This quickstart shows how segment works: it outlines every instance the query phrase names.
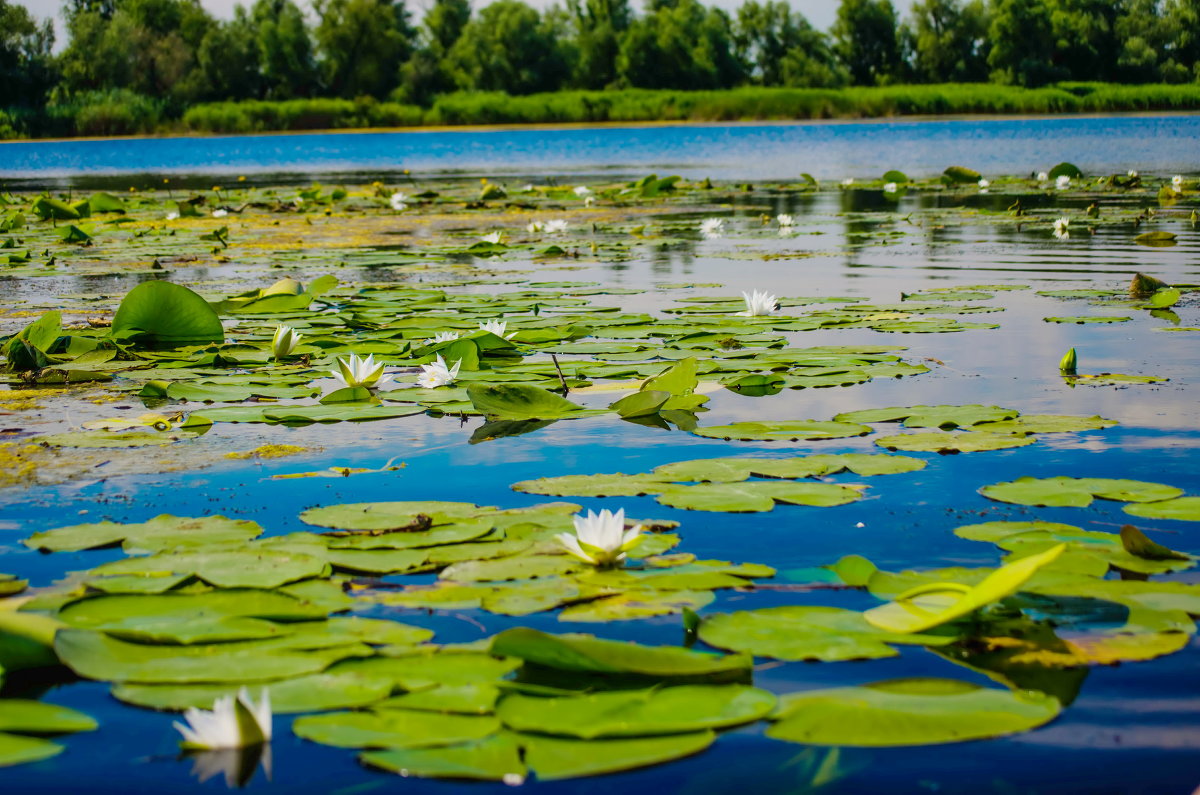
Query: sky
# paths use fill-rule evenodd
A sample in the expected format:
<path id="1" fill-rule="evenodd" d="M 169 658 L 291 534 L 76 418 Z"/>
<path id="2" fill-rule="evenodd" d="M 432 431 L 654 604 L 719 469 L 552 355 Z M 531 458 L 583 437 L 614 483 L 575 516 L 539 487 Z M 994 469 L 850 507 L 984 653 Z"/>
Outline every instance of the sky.
<path id="1" fill-rule="evenodd" d="M 793 8 L 805 15 L 814 26 L 826 31 L 833 24 L 839 0 L 791 0 Z M 29 8 L 38 19 L 55 18 L 58 37 L 57 48 L 61 48 L 65 42 L 59 12 L 62 0 L 9 0 Z M 200 0 L 201 4 L 212 14 L 218 18 L 227 19 L 232 17 L 234 7 L 239 0 Z M 431 0 L 405 0 L 416 18 L 422 16 L 424 8 L 432 4 Z M 741 4 L 742 0 L 702 0 L 707 4 L 732 10 Z M 911 0 L 893 0 L 903 17 L 911 5 Z M 531 5 L 538 8 L 545 8 L 558 0 L 525 0 Z M 251 5 L 254 0 L 240 0 L 244 5 Z M 486 0 L 475 0 L 476 5 L 486 5 Z M 631 0 L 635 7 L 639 5 L 639 0 Z M 301 0 L 302 7 L 307 4 L 305 0 Z"/>

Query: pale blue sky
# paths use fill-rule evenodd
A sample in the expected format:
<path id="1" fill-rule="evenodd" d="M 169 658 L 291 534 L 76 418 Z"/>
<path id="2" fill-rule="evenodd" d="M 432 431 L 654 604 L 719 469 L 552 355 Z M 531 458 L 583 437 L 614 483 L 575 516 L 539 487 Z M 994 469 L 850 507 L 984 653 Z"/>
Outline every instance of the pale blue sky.
<path id="1" fill-rule="evenodd" d="M 805 15 L 814 26 L 823 29 L 828 29 L 834 19 L 839 0 L 792 0 L 792 6 Z M 9 0 L 27 7 L 39 18 L 53 17 L 57 18 L 62 0 Z M 201 4 L 214 15 L 221 18 L 231 18 L 237 0 L 201 0 Z M 425 7 L 431 4 L 431 0 L 405 0 L 418 18 Z M 743 0 L 703 0 L 708 4 L 715 5 L 728 9 L 735 9 Z M 913 0 L 893 0 L 902 14 L 906 14 Z M 552 4 L 556 0 L 525 0 L 535 7 L 543 8 Z M 475 0 L 476 5 L 486 5 L 485 0 Z M 61 20 L 56 20 L 61 40 Z M 250 4 L 254 0 L 240 0 L 244 4 Z M 632 0 L 635 6 L 641 5 L 639 0 Z M 301 0 L 301 6 L 307 5 L 306 0 Z"/>

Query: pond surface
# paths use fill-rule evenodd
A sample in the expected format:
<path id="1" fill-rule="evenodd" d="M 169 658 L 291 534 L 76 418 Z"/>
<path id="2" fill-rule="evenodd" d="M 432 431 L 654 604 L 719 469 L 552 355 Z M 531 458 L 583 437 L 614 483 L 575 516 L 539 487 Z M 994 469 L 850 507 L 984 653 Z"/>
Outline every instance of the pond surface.
<path id="1" fill-rule="evenodd" d="M 470 175 L 640 175 L 647 171 L 679 173 L 691 179 L 774 180 L 807 172 L 820 179 L 871 178 L 900 165 L 910 176 L 936 176 L 949 163 L 968 163 L 985 174 L 1030 174 L 1032 160 L 1050 164 L 1069 160 L 1090 173 L 1122 173 L 1131 168 L 1170 174 L 1196 170 L 1196 141 L 1200 139 L 1200 114 L 1159 116 L 1075 116 L 1024 119 L 890 120 L 859 122 L 689 124 L 521 129 L 335 133 L 0 143 L 0 179 L 16 184 L 76 183 L 104 175 L 168 175 L 180 178 L 202 175 L 251 175 L 261 180 L 293 183 L 331 174 L 362 175 L 365 181 L 393 176 L 405 168 L 416 174 L 459 173 Z"/>
<path id="2" fill-rule="evenodd" d="M 901 162 L 916 177 L 960 159 L 985 172 L 1029 173 L 1031 150 L 1051 164 L 1069 156 L 1103 174 L 1143 168 L 1145 185 L 1126 189 L 1083 178 L 1060 193 L 1029 179 L 996 179 L 988 191 L 922 182 L 895 199 L 877 181 L 842 190 L 837 184 L 686 187 L 666 200 L 631 198 L 606 181 L 592 181 L 594 207 L 569 193 L 508 185 L 511 200 L 470 207 L 479 183 L 422 179 L 400 188 L 441 194 L 395 214 L 367 187 L 338 202 L 284 208 L 296 190 L 232 187 L 203 205 L 203 217 L 162 220 L 181 194 L 129 194 L 131 224 L 90 226 L 94 247 L 67 249 L 40 222 L 23 232 L 34 263 L 11 265 L 0 286 L 8 335 L 47 309 L 63 308 L 70 323 L 109 314 L 132 287 L 161 276 L 216 300 L 290 276 L 304 283 L 333 272 L 338 307 L 369 286 L 443 290 L 468 324 L 497 300 L 512 328 L 533 329 L 543 314 L 573 316 L 572 296 L 621 314 L 647 313 L 658 323 L 713 324 L 710 314 L 665 314 L 707 296 L 739 299 L 744 289 L 849 302 L 780 307 L 782 317 L 868 304 L 867 321 L 797 330 L 727 328 L 737 344 L 686 343 L 686 329 L 648 337 L 600 330 L 583 339 L 647 344 L 642 359 L 671 344 L 714 363 L 738 348 L 876 347 L 926 370 L 839 387 L 788 389 L 757 397 L 711 388 L 698 427 L 810 419 L 885 407 L 983 404 L 1031 414 L 1108 418 L 1116 426 L 1041 435 L 1029 446 L 953 454 L 899 451 L 925 462 L 920 470 L 870 477 L 842 471 L 819 482 L 866 487 L 863 498 L 834 508 L 780 503 L 764 512 L 682 510 L 645 497 L 537 496 L 509 488 L 519 481 L 567 475 L 644 473 L 668 463 L 733 455 L 775 459 L 808 454 L 883 453 L 875 438 L 904 432 L 896 423 L 874 423 L 871 435 L 818 441 L 731 441 L 685 432 L 678 423 L 635 423 L 610 414 L 562 420 L 523 434 L 480 441 L 478 412 L 297 426 L 216 422 L 204 435 L 161 447 L 104 450 L 62 447 L 14 486 L 0 489 L 0 568 L 44 595 L 81 581 L 88 569 L 127 557 L 120 548 L 41 553 L 19 543 L 32 533 L 82 522 L 141 522 L 163 513 L 253 520 L 271 537 L 314 530 L 297 517 L 312 507 L 375 501 L 457 501 L 509 509 L 555 500 L 678 523 L 679 551 L 709 560 L 767 564 L 777 573 L 737 589 L 718 589 L 701 616 L 795 604 L 867 610 L 881 601 L 862 589 L 814 579 L 814 569 L 857 553 L 885 571 L 1000 565 L 1003 550 L 953 534 L 960 526 L 995 521 L 1047 521 L 1110 534 L 1130 522 L 1173 551 L 1200 555 L 1200 524 L 1130 516 L 1121 500 L 1098 499 L 1085 507 L 1039 507 L 987 499 L 979 488 L 1024 477 L 1119 478 L 1162 483 L 1200 495 L 1200 291 L 1200 241 L 1195 184 L 1165 203 L 1159 188 L 1194 157 L 1200 118 L 800 125 L 292 136 L 19 145 L 2 174 L 21 178 L 140 171 L 187 174 L 309 169 L 478 169 L 503 161 L 506 173 L 656 169 L 754 180 L 805 169 L 821 179 L 869 176 Z M 895 657 L 841 662 L 789 662 L 756 656 L 753 685 L 778 694 L 912 677 L 943 677 L 993 688 L 1044 689 L 1067 703 L 1054 721 L 1010 736 L 955 744 L 867 748 L 801 744 L 768 738 L 764 720 L 726 731 L 701 755 L 608 776 L 524 783 L 538 791 L 724 793 L 747 784 L 762 792 L 1190 792 L 1198 783 L 1200 646 L 1185 615 L 1187 637 L 1174 653 L 1119 664 L 1045 665 L 1042 678 L 965 665 L 918 645 L 899 645 Z M 101 729 L 60 738 L 64 754 L 0 772 L 13 792 L 215 790 L 227 786 L 221 771 L 179 754 L 173 714 L 128 706 L 111 698 L 109 682 L 80 680 L 56 668 L 50 674 L 10 676 L 1 695 L 66 705 L 96 717 Z M 277 715 L 268 776 L 260 770 L 245 788 L 273 792 L 500 791 L 500 783 L 406 779 L 361 766 L 354 751 L 299 739 Z M 434 630 L 438 644 L 477 642 L 515 625 L 665 646 L 686 640 L 679 613 L 603 623 L 559 620 L 560 609 L 512 617 L 476 608 L 434 610 L 364 602 L 355 613 Z M 76 431 L 88 420 L 161 412 L 204 413 L 207 403 L 140 401 L 131 374 L 59 393 L 11 384 L 6 402 L 34 395 L 38 406 L 9 406 L 2 424 L 13 441 Z M 1138 271 L 1183 289 L 1175 305 L 1152 312 L 1126 294 Z M 226 316 L 226 331 L 261 347 L 275 316 Z M 1111 373 L 1158 378 L 1150 383 L 1063 378 L 1058 361 L 1073 346 L 1081 375 Z M 356 578 L 378 592 L 437 581 L 436 572 Z M 298 456 L 230 461 L 225 454 L 267 444 L 305 447 Z M 391 320 L 366 313 L 339 334 L 375 339 Z M 508 295 L 531 289 L 543 297 L 539 313 L 517 310 Z M 562 236 L 525 231 L 526 222 L 557 218 L 570 224 Z M 503 231 L 508 248 L 462 253 L 487 232 Z M 925 333 L 903 323 L 933 319 L 964 324 L 961 330 Z M 1173 245 L 1149 248 L 1133 239 L 1147 229 L 1173 233 Z M 585 390 L 567 394 L 589 408 L 604 408 L 612 397 Z M 345 476 L 282 478 L 332 467 L 373 470 Z M 377 354 L 408 382 L 411 356 Z M 721 236 L 706 240 L 696 231 L 704 218 L 723 218 Z M 1195 569 L 1151 576 L 1200 587 Z M 1079 629 L 1047 603 L 1026 610 Z M 1129 318 L 1113 323 L 1046 322 L 1051 317 Z M 930 314 L 904 312 L 904 301 L 939 303 Z M 1066 289 L 1113 292 L 1072 298 L 1038 294 Z M 1069 216 L 1071 236 L 1056 240 L 1050 223 Z M 228 247 L 199 239 L 225 225 Z M 212 206 L 243 207 L 242 212 L 214 220 Z M 636 361 L 605 350 L 594 359 Z M 641 381 L 638 374 L 589 381 Z M 727 370 L 699 380 L 731 380 Z M 316 353 L 316 371 L 333 361 Z M 782 232 L 780 213 L 796 219 Z"/>

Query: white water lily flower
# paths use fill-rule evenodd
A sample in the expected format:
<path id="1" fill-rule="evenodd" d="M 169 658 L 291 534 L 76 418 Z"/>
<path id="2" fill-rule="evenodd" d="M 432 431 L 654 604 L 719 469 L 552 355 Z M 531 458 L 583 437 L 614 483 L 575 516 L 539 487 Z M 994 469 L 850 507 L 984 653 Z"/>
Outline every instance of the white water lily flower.
<path id="1" fill-rule="evenodd" d="M 259 745 L 270 741 L 272 736 L 272 717 L 269 695 L 266 689 L 262 690 L 259 702 L 256 706 L 243 686 L 236 696 L 230 695 L 216 699 L 211 712 L 193 707 L 186 710 L 184 716 L 188 725 L 178 722 L 172 724 L 184 737 L 183 745 L 188 747 L 210 749 L 228 749 Z"/>
<path id="2" fill-rule="evenodd" d="M 531 183 L 530 183 L 523 186 L 521 190 L 524 192 L 531 192 L 535 190 L 535 186 Z"/>
<path id="3" fill-rule="evenodd" d="M 531 221 L 526 227 L 527 233 L 534 234 L 540 233 L 543 231 L 544 227 L 543 223 L 539 221 Z"/>
<path id="4" fill-rule="evenodd" d="M 461 360 L 455 362 L 454 367 L 448 367 L 442 356 L 438 354 L 434 363 L 420 365 L 424 373 L 418 379 L 418 384 L 425 388 L 434 388 L 451 384 L 456 378 L 461 365 Z"/>
<path id="5" fill-rule="evenodd" d="M 505 339 L 510 339 L 518 332 L 514 331 L 506 334 L 507 322 L 503 320 L 491 320 L 479 323 L 479 330 L 489 332 Z"/>
<path id="6" fill-rule="evenodd" d="M 589 196 L 585 198 L 585 207 L 589 207 L 589 208 L 593 206 L 595 201 L 594 197 Z"/>
<path id="7" fill-rule="evenodd" d="M 1068 175 L 1059 175 L 1055 181 L 1055 185 L 1058 190 L 1064 190 L 1070 187 L 1071 179 Z"/>
<path id="8" fill-rule="evenodd" d="M 379 388 L 392 381 L 393 376 L 383 373 L 384 365 L 375 363 L 371 354 L 363 360 L 355 354 L 351 354 L 348 360 L 339 358 L 337 362 L 338 369 L 331 372 L 332 376 L 347 387 Z"/>
<path id="9" fill-rule="evenodd" d="M 452 341 L 459 339 L 460 335 L 458 332 L 450 331 L 439 332 L 425 342 L 429 345 Z"/>
<path id="10" fill-rule="evenodd" d="M 480 238 L 481 242 L 488 243 L 495 245 L 498 245 L 502 243 L 502 232 L 496 231 L 483 236 Z"/>
<path id="11" fill-rule="evenodd" d="M 1042 171 L 1038 173 L 1036 178 L 1040 182 L 1045 182 L 1049 179 L 1048 172 Z"/>
<path id="12" fill-rule="evenodd" d="M 844 187 L 848 187 L 854 184 L 854 178 L 846 178 L 841 181 L 841 185 Z"/>
<path id="13" fill-rule="evenodd" d="M 574 190 L 575 195 L 580 198 L 585 198 L 591 196 L 593 192 L 591 189 L 585 186 L 576 186 Z"/>
<path id="14" fill-rule="evenodd" d="M 890 182 L 883 185 L 883 191 L 886 193 L 896 193 L 898 190 L 898 184 L 894 182 Z"/>
<path id="15" fill-rule="evenodd" d="M 401 211 L 407 208 L 407 203 L 408 197 L 402 192 L 396 192 L 390 196 L 389 202 L 392 209 L 396 211 Z"/>
<path id="16" fill-rule="evenodd" d="M 222 218 L 228 216 L 228 211 L 224 209 L 218 208 L 212 212 L 212 217 L 217 218 Z"/>
<path id="17" fill-rule="evenodd" d="M 1183 177 L 1180 175 L 1175 175 L 1171 181 L 1173 189 L 1177 191 L 1181 191 L 1183 184 Z"/>
<path id="18" fill-rule="evenodd" d="M 166 215 L 166 220 L 170 221 L 177 220 L 181 215 L 177 212 L 171 212 Z"/>
<path id="19" fill-rule="evenodd" d="M 640 542 L 640 535 L 644 529 L 642 524 L 625 531 L 624 509 L 613 513 L 606 509 L 597 514 L 591 511 L 584 515 L 574 515 L 575 534 L 567 533 L 558 534 L 556 538 L 569 553 L 582 561 L 601 567 L 614 565 L 626 559 L 626 552 Z"/>
<path id="20" fill-rule="evenodd" d="M 1136 178 L 1139 176 L 1136 170 L 1131 169 L 1127 171 L 1127 176 L 1130 178 Z"/>
<path id="21" fill-rule="evenodd" d="M 303 336 L 290 326 L 283 324 L 279 324 L 275 330 L 272 342 L 272 348 L 275 360 L 278 360 L 290 355 L 297 346 Z"/>
<path id="22" fill-rule="evenodd" d="M 978 181 L 979 193 L 987 193 L 990 185 L 989 181 L 986 179 L 981 179 Z"/>
<path id="23" fill-rule="evenodd" d="M 742 292 L 746 306 L 746 310 L 737 314 L 741 316 L 753 317 L 773 315 L 778 309 L 778 301 L 776 296 L 765 291 L 754 290 L 752 293 Z"/>
<path id="24" fill-rule="evenodd" d="M 568 221 L 561 219 L 549 220 L 545 225 L 545 231 L 549 234 L 558 234 L 566 232 L 568 229 Z"/>
<path id="25" fill-rule="evenodd" d="M 779 214 L 776 218 L 778 224 L 782 227 L 790 227 L 795 225 L 795 219 L 793 215 L 787 214 Z"/>
<path id="26" fill-rule="evenodd" d="M 1069 218 L 1065 217 L 1060 217 L 1053 222 L 1053 233 L 1056 238 L 1061 239 L 1066 239 L 1070 237 L 1069 230 Z"/>
<path id="27" fill-rule="evenodd" d="M 722 237 L 724 219 L 714 218 L 708 218 L 701 222 L 700 227 L 700 233 L 706 239 L 716 239 Z"/>

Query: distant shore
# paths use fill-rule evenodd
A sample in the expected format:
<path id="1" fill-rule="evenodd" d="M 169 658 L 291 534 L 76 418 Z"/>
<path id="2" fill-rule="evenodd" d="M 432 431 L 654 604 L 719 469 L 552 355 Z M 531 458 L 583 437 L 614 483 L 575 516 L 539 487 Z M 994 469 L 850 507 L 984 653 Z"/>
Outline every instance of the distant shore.
<path id="1" fill-rule="evenodd" d="M 943 84 L 834 89 L 746 88 L 710 91 L 641 90 L 571 91 L 515 96 L 499 93 L 459 93 L 440 96 L 430 108 L 371 100 L 316 99 L 206 103 L 190 107 L 177 119 L 159 122 L 150 128 L 115 123 L 103 129 L 76 128 L 77 135 L 57 135 L 49 139 L 113 137 L 317 132 L 476 129 L 524 127 L 671 124 L 685 122 L 719 122 L 858 121 L 912 117 L 963 118 L 1182 112 L 1200 111 L 1200 83 L 1133 85 L 1096 83 L 1069 83 L 1034 89 L 988 84 Z M 121 119 L 116 111 L 107 118 Z"/>

